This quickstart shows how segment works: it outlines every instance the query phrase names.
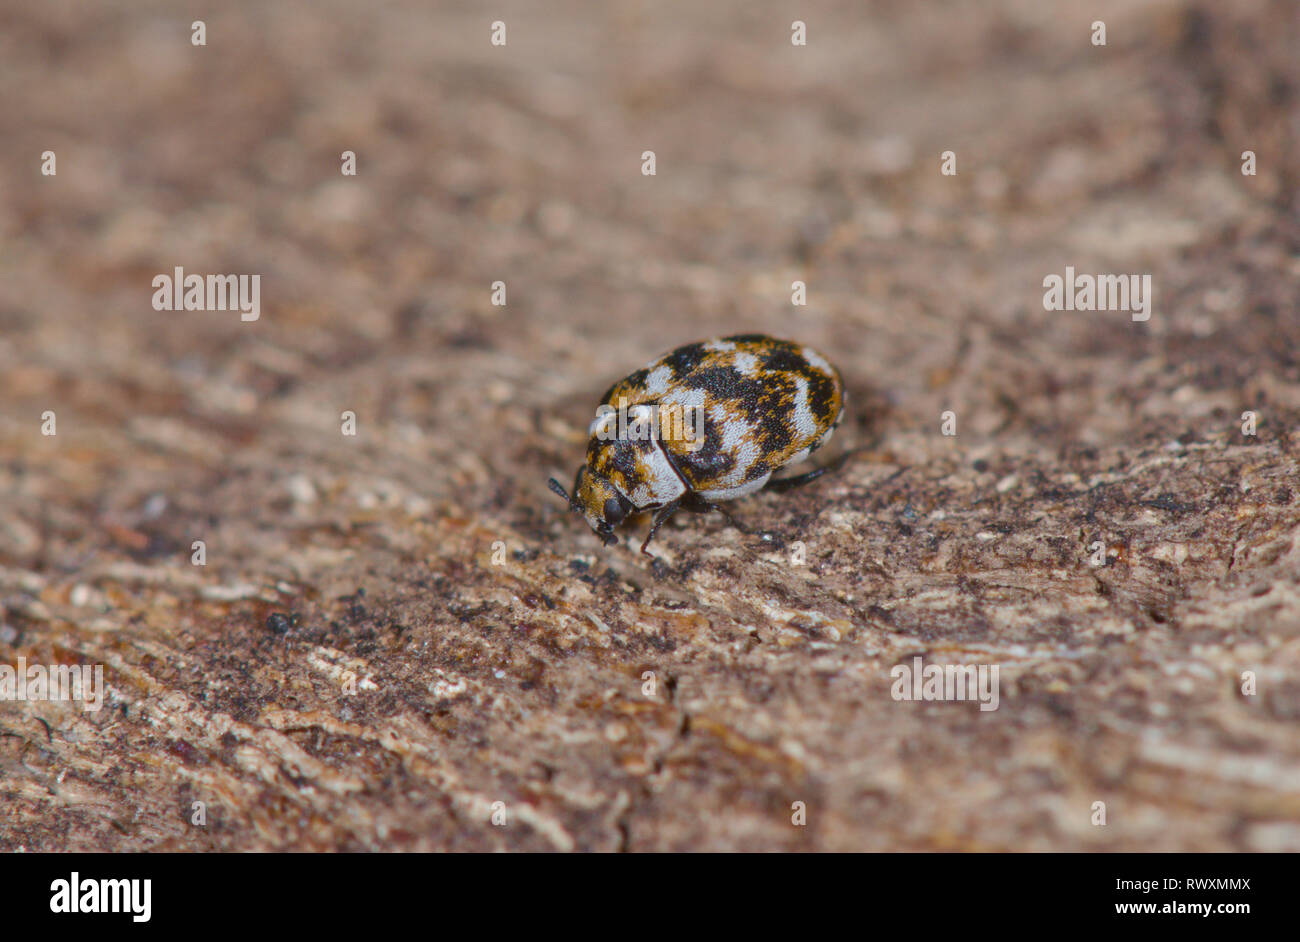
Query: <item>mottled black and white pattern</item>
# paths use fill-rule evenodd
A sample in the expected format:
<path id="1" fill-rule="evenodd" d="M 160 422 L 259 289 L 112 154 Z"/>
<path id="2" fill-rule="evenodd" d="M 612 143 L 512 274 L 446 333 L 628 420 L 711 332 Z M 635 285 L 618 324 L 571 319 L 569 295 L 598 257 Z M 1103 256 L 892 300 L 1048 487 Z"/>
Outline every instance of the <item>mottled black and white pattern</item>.
<path id="1" fill-rule="evenodd" d="M 688 498 L 706 502 L 734 499 L 762 488 L 775 470 L 804 459 L 828 440 L 844 412 L 844 388 L 837 370 L 818 352 L 803 345 L 750 333 L 681 346 L 614 384 L 601 399 L 603 413 L 593 423 L 586 461 L 576 477 L 571 506 L 582 512 L 598 535 L 611 541 L 613 527 L 632 511 L 672 508 Z M 647 439 L 611 437 L 618 413 L 644 415 L 651 411 L 684 417 L 687 432 L 703 430 L 699 439 L 664 420 L 658 436 Z M 691 420 L 698 412 L 702 417 L 702 428 Z"/>

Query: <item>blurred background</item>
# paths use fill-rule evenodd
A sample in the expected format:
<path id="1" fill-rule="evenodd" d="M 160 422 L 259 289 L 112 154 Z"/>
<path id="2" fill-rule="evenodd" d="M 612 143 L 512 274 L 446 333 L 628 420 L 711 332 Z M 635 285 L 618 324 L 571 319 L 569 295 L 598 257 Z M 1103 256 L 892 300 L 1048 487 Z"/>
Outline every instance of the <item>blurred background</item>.
<path id="1" fill-rule="evenodd" d="M 0 708 L 4 848 L 1043 849 L 1300 849 L 1294 431 L 1300 418 L 1299 13 L 1291 0 L 1125 2 L 607 3 L 228 2 L 201 11 L 148 1 L 0 5 L 0 656 L 110 664 L 116 712 L 92 717 L 56 704 Z M 668 582 L 626 551 L 608 551 L 545 490 L 546 476 L 571 477 L 599 394 L 615 380 L 681 342 L 755 330 L 805 341 L 833 355 L 853 396 L 843 441 L 873 446 L 872 459 L 808 494 L 751 500 L 742 515 L 806 540 L 813 566 L 796 571 L 713 520 L 680 520 L 660 538 Z M 1004 705 L 996 715 L 890 701 L 888 666 L 915 654 L 1004 664 Z M 1043 278 L 1066 270 L 1152 275 L 1152 317 L 1043 310 Z M 174 270 L 261 275 L 261 313 L 153 310 L 152 278 Z M 1129 812 L 1120 827 L 1092 828 L 1087 808 L 1110 794 Z M 517 829 L 480 828 L 487 801 L 523 808 Z M 1249 667 L 1271 678 L 1256 701 L 1236 696 L 1236 676 Z M 221 809 L 199 830 L 179 813 L 197 795 Z M 818 809 L 808 829 L 789 826 L 789 803 L 802 795 Z M 364 695 L 339 692 L 343 672 L 374 679 Z M 1260 436 L 1242 437 L 1242 411 L 1259 410 Z M 646 669 L 666 687 L 649 701 L 638 690 Z M 1108 545 L 1102 572 L 1088 568 L 1086 546 Z M 938 435 L 943 411 L 956 413 L 957 436 Z M 791 306 L 793 281 L 807 282 L 807 306 Z M 806 23 L 807 46 L 791 45 L 792 21 Z"/>

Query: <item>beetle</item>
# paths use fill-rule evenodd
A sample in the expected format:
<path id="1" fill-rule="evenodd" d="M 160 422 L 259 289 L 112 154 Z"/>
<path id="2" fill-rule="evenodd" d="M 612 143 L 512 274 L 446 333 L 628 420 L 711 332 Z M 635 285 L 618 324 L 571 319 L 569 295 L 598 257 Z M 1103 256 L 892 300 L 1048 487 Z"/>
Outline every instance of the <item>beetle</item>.
<path id="1" fill-rule="evenodd" d="M 743 532 L 751 532 L 717 504 L 754 493 L 765 486 L 778 492 L 809 482 L 842 463 L 847 454 L 833 464 L 791 478 L 772 479 L 773 471 L 803 460 L 827 442 L 844 415 L 845 394 L 840 374 L 822 354 L 807 346 L 758 334 L 743 334 L 683 345 L 618 381 L 604 395 L 591 426 L 585 462 L 576 471 L 571 495 L 552 477 L 547 485 L 581 515 L 607 546 L 619 542 L 613 530 L 634 512 L 654 511 L 651 528 L 640 550 L 645 554 L 657 530 L 681 507 L 698 512 L 719 511 Z"/>

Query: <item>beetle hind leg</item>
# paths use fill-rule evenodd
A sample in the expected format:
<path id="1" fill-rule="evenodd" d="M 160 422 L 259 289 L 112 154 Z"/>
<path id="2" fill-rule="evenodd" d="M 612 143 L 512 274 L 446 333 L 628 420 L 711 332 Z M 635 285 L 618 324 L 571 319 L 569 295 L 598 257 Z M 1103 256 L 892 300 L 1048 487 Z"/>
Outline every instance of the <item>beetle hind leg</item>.
<path id="1" fill-rule="evenodd" d="M 869 450 L 865 448 L 860 448 L 845 452 L 827 464 L 802 474 L 791 477 L 778 479 L 769 479 L 765 489 L 779 493 L 807 484 L 829 472 L 838 470 L 853 456 Z"/>
<path id="2" fill-rule="evenodd" d="M 766 490 L 781 493 L 806 484 L 818 478 L 831 470 L 831 466 L 823 466 L 799 475 L 787 478 L 770 480 L 766 486 Z"/>

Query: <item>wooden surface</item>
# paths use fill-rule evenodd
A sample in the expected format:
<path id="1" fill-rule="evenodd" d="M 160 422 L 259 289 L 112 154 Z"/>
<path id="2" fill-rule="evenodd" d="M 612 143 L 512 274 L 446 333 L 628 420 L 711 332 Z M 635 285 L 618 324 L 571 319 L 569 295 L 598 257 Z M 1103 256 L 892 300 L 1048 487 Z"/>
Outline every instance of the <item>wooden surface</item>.
<path id="1" fill-rule="evenodd" d="M 172 4 L 29 4 L 0 13 L 0 661 L 104 665 L 109 699 L 98 714 L 64 703 L 0 704 L 0 849 L 166 850 L 1181 849 L 1300 850 L 1300 603 L 1296 436 L 1300 416 L 1300 243 L 1296 205 L 1300 26 L 1288 2 L 1023 3 L 776 4 L 499 4 L 490 17 L 468 4 L 221 4 L 199 49 Z M 678 343 L 744 330 L 795 338 L 833 354 L 849 388 L 851 413 L 833 445 L 871 448 L 841 472 L 791 494 L 749 497 L 734 512 L 787 541 L 778 551 L 709 517 L 682 515 L 659 534 L 657 566 L 637 554 L 644 518 L 608 550 L 544 486 L 548 475 L 571 479 L 598 396 L 613 381 Z M 1153 316 L 1044 311 L 1042 279 L 1067 267 L 1153 276 Z M 175 268 L 262 275 L 262 316 L 152 310 L 150 279 Z M 892 699 L 890 668 L 913 659 L 1000 667 L 1000 707 Z M 795 16 L 808 22 L 808 46 L 789 43 Z M 358 176 L 339 174 L 341 151 L 356 151 Z M 503 49 L 487 41 L 495 17 L 509 28 Z M 57 177 L 38 174 L 45 149 L 57 152 Z M 808 282 L 808 305 L 789 304 L 795 279 Z M 1257 152 L 1258 175 L 1241 175 L 1241 151 Z M 1106 20 L 1107 46 L 1089 43 L 1094 19 Z M 508 284 L 506 307 L 489 303 L 495 280 Z M 641 175 L 642 151 L 656 151 L 657 175 Z M 957 176 L 939 173 L 943 151 L 956 152 Z"/>

